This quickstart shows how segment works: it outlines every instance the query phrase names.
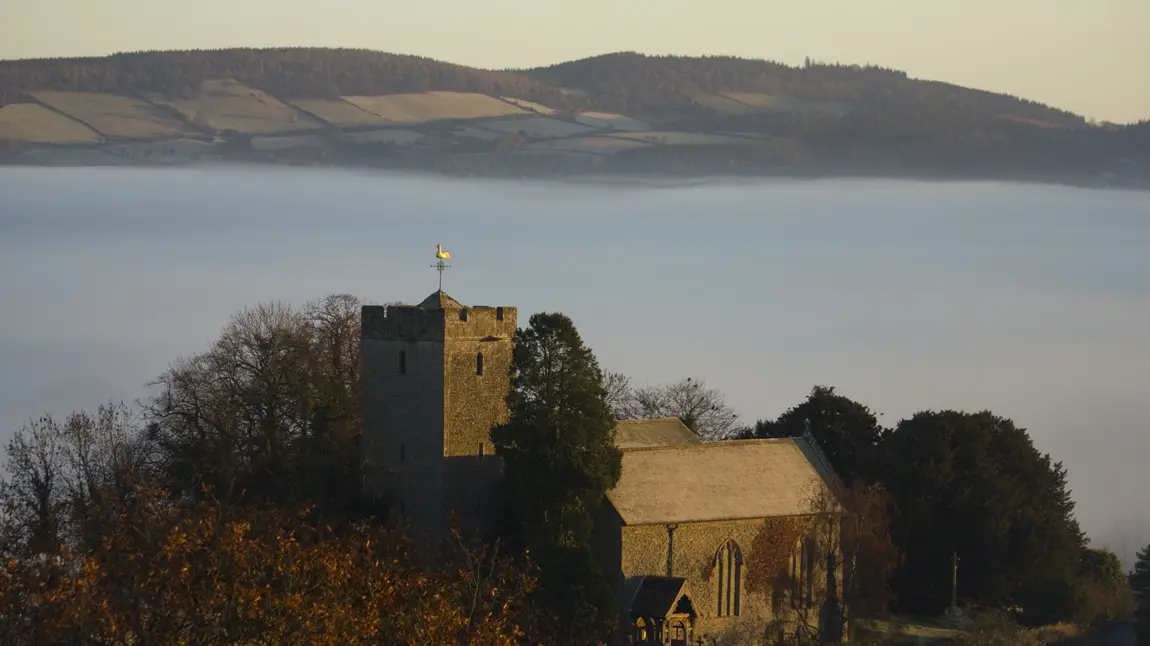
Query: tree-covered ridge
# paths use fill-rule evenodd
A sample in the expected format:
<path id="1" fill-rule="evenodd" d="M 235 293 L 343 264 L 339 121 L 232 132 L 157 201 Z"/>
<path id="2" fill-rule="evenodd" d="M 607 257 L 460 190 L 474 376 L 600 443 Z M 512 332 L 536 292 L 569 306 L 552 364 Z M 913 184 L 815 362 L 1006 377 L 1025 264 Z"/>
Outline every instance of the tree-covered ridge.
<path id="1" fill-rule="evenodd" d="M 653 109 L 663 111 L 676 106 L 691 105 L 697 95 L 724 92 L 753 92 L 815 100 L 857 103 L 871 108 L 903 112 L 942 109 L 991 117 L 1005 114 L 1063 125 L 1083 125 L 1083 118 L 1072 113 L 1008 95 L 972 89 L 941 82 L 911 79 L 902 71 L 874 66 L 827 64 L 809 61 L 802 67 L 793 67 L 777 62 L 722 56 L 689 57 L 683 56 L 652 56 L 619 52 L 527 71 L 531 76 L 552 85 L 577 89 L 594 97 L 606 107 L 626 112 L 643 113 Z"/>
<path id="2" fill-rule="evenodd" d="M 869 110 L 965 114 L 986 119 L 1007 116 L 1066 126 L 1084 124 L 1082 117 L 1020 98 L 936 82 L 911 79 L 904 72 L 880 67 L 813 63 L 796 68 L 775 62 L 724 56 L 690 57 L 615 53 L 528 70 L 484 70 L 421 57 L 368 50 L 300 47 L 286 48 L 130 52 L 98 57 L 13 60 L 0 62 L 0 101 L 13 102 L 28 90 L 61 90 L 120 93 L 159 92 L 177 95 L 192 91 L 206 79 L 230 78 L 285 98 L 373 95 L 436 90 L 466 91 L 538 101 L 555 108 L 596 107 L 642 116 L 707 114 L 708 110 L 694 100 L 700 95 L 725 92 L 748 92 L 852 104 Z"/>
<path id="3" fill-rule="evenodd" d="M 196 90 L 203 81 L 228 77 L 284 98 L 333 98 L 343 95 L 371 95 L 438 90 L 464 91 L 517 97 L 549 103 L 562 103 L 565 95 L 521 73 L 483 70 L 421 57 L 368 50 L 367 49 L 287 48 L 126 52 L 103 57 L 32 59 L 0 62 L 0 102 L 15 102 L 24 90 L 57 90 L 135 94 L 141 92 L 157 92 L 179 96 Z"/>

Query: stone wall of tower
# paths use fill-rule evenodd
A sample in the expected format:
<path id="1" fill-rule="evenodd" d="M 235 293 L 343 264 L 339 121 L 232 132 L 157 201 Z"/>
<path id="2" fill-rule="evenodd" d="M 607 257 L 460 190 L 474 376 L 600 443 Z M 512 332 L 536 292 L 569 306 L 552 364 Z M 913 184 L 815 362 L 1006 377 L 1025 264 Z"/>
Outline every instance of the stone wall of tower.
<path id="1" fill-rule="evenodd" d="M 446 316 L 445 343 L 444 454 L 446 458 L 446 507 L 457 514 L 465 529 L 473 529 L 483 525 L 494 488 L 502 471 L 502 462 L 495 454 L 490 435 L 490 428 L 507 421 L 508 413 L 506 405 L 517 315 L 515 308 L 474 307 L 463 310 L 448 310 Z M 479 356 L 482 356 L 482 374 L 478 374 Z"/>
<path id="2" fill-rule="evenodd" d="M 418 531 L 442 536 L 449 511 L 459 515 L 467 528 L 479 525 L 502 467 L 490 442 L 490 427 L 507 420 L 506 399 L 514 333 L 517 323 L 515 308 L 439 308 L 367 306 L 362 311 L 361 351 L 362 355 L 363 456 L 367 470 L 365 493 L 389 506 L 392 518 L 404 517 Z M 482 353 L 482 375 L 476 370 Z"/>

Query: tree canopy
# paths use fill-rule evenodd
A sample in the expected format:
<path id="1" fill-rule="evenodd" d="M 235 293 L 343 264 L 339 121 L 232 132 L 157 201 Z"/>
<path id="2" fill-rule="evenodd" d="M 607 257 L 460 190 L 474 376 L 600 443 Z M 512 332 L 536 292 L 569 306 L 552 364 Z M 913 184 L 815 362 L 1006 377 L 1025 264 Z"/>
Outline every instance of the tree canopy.
<path id="1" fill-rule="evenodd" d="M 853 482 L 859 479 L 876 482 L 881 472 L 878 451 L 883 432 L 875 416 L 868 407 L 836 393 L 834 388 L 829 386 L 815 386 L 804 402 L 787 410 L 775 420 L 760 420 L 750 429 L 743 432 L 742 437 L 773 438 L 802 436 L 809 429 L 839 476 L 846 482 Z"/>
<path id="2" fill-rule="evenodd" d="M 636 388 L 632 386 L 629 379 L 613 372 L 605 377 L 605 386 L 608 390 L 608 400 L 616 417 L 622 419 L 677 418 L 694 433 L 704 440 L 715 440 L 730 439 L 736 430 L 738 416 L 726 402 L 725 395 L 717 389 L 708 387 L 704 378 L 690 377 L 666 384 Z"/>
<path id="3" fill-rule="evenodd" d="M 508 398 L 509 422 L 492 430 L 492 440 L 504 463 L 504 499 L 509 538 L 527 547 L 541 567 L 541 590 L 550 605 L 568 622 L 583 613 L 594 617 L 605 630 L 613 625 L 616 611 L 609 586 L 592 557 L 590 543 L 594 523 L 593 512 L 602 504 L 606 492 L 616 484 L 621 474 L 621 456 L 613 441 L 615 421 L 608 404 L 603 376 L 594 354 L 583 342 L 571 319 L 557 312 L 531 315 L 528 327 L 517 331 Z"/>
<path id="4" fill-rule="evenodd" d="M 884 482 L 897 504 L 898 513 L 892 525 L 893 535 L 905 554 L 905 562 L 895 575 L 895 584 L 909 602 L 916 596 L 928 603 L 948 598 L 952 555 L 957 554 L 960 561 L 959 594 L 999 608 L 1021 605 L 1032 620 L 1061 619 L 1072 613 L 1051 591 L 1075 582 L 1085 539 L 1075 519 L 1064 467 L 1036 450 L 1025 430 L 989 412 L 972 413 L 941 411 L 921 412 L 899 423 L 885 443 L 887 467 Z"/>

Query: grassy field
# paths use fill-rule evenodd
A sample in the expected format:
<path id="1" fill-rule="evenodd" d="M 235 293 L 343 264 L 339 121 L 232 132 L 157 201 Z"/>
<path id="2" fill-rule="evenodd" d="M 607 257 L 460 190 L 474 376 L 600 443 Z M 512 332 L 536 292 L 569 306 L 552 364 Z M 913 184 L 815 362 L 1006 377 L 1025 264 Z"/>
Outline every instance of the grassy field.
<path id="1" fill-rule="evenodd" d="M 646 131 L 652 129 L 650 125 L 642 121 L 619 114 L 588 111 L 577 113 L 574 118 L 579 123 L 597 128 L 624 131 Z"/>
<path id="2" fill-rule="evenodd" d="M 544 105 L 522 99 L 507 97 L 500 97 L 501 99 L 525 110 L 548 116 L 554 115 L 557 111 L 554 109 Z"/>
<path id="3" fill-rule="evenodd" d="M 387 120 L 379 116 L 366 111 L 342 99 L 297 99 L 289 102 L 293 105 L 300 108 L 330 124 L 342 127 L 366 126 L 388 124 Z"/>
<path id="4" fill-rule="evenodd" d="M 100 143 L 102 139 L 97 132 L 77 122 L 40 105 L 28 103 L 21 103 L 0 107 L 0 140 L 15 140 L 36 143 L 71 144 L 87 144 Z"/>
<path id="5" fill-rule="evenodd" d="M 529 138 L 556 138 L 577 135 L 596 131 L 593 127 L 577 123 L 542 117 L 535 117 L 531 118 L 484 122 L 481 127 L 502 133 L 511 132 L 525 132 Z"/>
<path id="6" fill-rule="evenodd" d="M 850 106 L 844 102 L 824 101 L 815 101 L 791 97 L 779 96 L 759 93 L 727 92 L 720 95 L 730 100 L 739 102 L 765 112 L 823 113 L 836 116 L 841 116 L 850 110 Z"/>
<path id="7" fill-rule="evenodd" d="M 343 97 L 350 103 L 394 123 L 416 124 L 444 120 L 491 118 L 516 115 L 528 115 L 528 111 L 483 94 L 456 92 L 428 92 L 416 94 L 402 94 L 378 96 L 355 96 Z"/>
<path id="8" fill-rule="evenodd" d="M 451 130 L 450 135 L 458 137 L 488 141 L 495 141 L 501 137 L 502 133 L 480 127 L 472 126 L 463 126 Z"/>
<path id="9" fill-rule="evenodd" d="M 737 115 L 758 114 L 762 112 L 760 109 L 731 99 L 724 96 L 713 94 L 703 94 L 692 97 L 695 102 L 720 114 L 725 115 Z"/>
<path id="10" fill-rule="evenodd" d="M 218 131 L 233 130 L 247 134 L 266 134 L 318 129 L 322 128 L 323 124 L 305 115 L 294 108 L 263 92 L 249 87 L 230 79 L 205 81 L 193 98 L 177 98 L 154 94 L 148 95 L 149 100 L 158 105 L 165 105 L 174 108 L 190 122 L 204 128 Z"/>
<path id="11" fill-rule="evenodd" d="M 176 118 L 141 100 L 112 94 L 69 92 L 32 92 L 32 96 L 38 101 L 87 124 L 106 137 L 136 139 L 171 136 L 185 136 L 198 134 L 196 130 Z"/>

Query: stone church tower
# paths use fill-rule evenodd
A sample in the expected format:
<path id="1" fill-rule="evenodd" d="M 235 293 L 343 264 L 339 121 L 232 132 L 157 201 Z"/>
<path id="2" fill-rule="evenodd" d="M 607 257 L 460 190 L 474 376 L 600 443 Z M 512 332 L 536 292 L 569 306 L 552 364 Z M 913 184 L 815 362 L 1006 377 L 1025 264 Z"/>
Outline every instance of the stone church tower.
<path id="1" fill-rule="evenodd" d="M 410 523 L 415 532 L 434 539 L 445 535 L 448 512 L 456 513 L 467 530 L 483 525 L 493 487 L 501 472 L 501 461 L 495 457 L 489 429 L 507 420 L 506 400 L 512 357 L 512 341 L 518 324 L 515 307 L 467 307 L 438 290 L 416 306 L 363 306 L 361 317 L 361 392 L 363 412 L 362 455 L 366 465 L 365 494 L 388 507 L 390 520 Z"/>

